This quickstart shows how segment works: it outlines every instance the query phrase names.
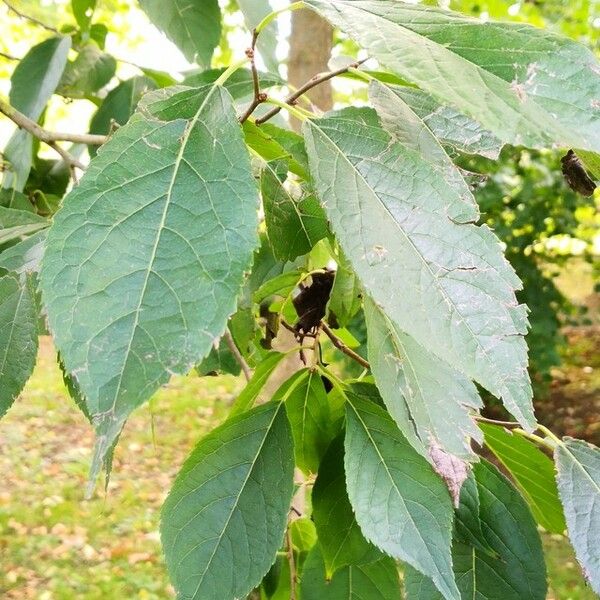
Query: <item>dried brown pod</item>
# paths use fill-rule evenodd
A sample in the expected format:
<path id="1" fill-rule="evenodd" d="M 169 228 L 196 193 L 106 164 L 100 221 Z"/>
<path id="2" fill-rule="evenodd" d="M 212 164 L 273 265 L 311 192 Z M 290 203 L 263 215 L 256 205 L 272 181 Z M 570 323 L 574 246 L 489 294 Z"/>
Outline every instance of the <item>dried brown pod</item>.
<path id="1" fill-rule="evenodd" d="M 590 177 L 586 171 L 581 161 L 571 148 L 561 159 L 562 167 L 562 172 L 567 183 L 572 190 L 587 197 L 592 195 L 597 186 L 595 182 Z"/>

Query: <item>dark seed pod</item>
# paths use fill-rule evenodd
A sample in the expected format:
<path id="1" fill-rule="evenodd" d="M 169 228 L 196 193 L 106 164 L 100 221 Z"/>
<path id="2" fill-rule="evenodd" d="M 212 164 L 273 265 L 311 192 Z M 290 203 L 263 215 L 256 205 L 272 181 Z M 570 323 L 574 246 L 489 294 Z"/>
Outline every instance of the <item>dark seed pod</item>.
<path id="1" fill-rule="evenodd" d="M 571 148 L 566 155 L 561 158 L 562 168 L 562 172 L 567 183 L 572 190 L 584 196 L 591 196 L 594 192 L 597 186 L 587 173 L 581 161 Z"/>
<path id="2" fill-rule="evenodd" d="M 335 273 L 330 271 L 326 271 L 322 273 L 316 273 L 312 275 L 312 282 L 310 286 L 306 287 L 293 299 L 293 303 L 299 318 L 295 328 L 298 333 L 308 333 L 315 330 L 326 313 L 326 308 L 333 285 Z"/>

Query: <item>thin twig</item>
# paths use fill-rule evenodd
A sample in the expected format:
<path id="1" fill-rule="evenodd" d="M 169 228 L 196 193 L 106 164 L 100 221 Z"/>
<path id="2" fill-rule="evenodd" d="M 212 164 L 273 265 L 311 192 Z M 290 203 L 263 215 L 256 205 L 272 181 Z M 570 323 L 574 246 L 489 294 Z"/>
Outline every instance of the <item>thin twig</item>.
<path id="1" fill-rule="evenodd" d="M 103 144 L 107 141 L 108 137 L 103 135 L 87 134 L 66 133 L 50 131 L 43 128 L 34 121 L 16 109 L 0 97 L 0 112 L 10 119 L 21 128 L 26 130 L 41 141 L 51 146 L 53 142 L 64 141 L 98 146 Z"/>
<path id="2" fill-rule="evenodd" d="M 293 551 L 293 546 L 290 527 L 288 525 L 287 534 L 288 556 L 290 571 L 290 600 L 296 600 L 296 584 L 297 578 L 296 573 L 294 556 Z"/>
<path id="3" fill-rule="evenodd" d="M 255 57 L 256 51 L 256 44 L 258 36 L 258 30 L 254 28 L 253 32 L 251 46 L 246 51 L 246 55 L 250 60 L 253 83 L 254 96 L 248 108 L 240 118 L 240 123 L 244 123 L 259 105 L 267 100 L 267 95 L 260 90 L 260 84 L 258 71 L 256 65 Z"/>
<path id="4" fill-rule="evenodd" d="M 521 426 L 518 422 L 496 420 L 477 415 L 473 417 L 477 421 L 505 427 L 510 428 L 517 428 Z"/>
<path id="5" fill-rule="evenodd" d="M 242 370 L 247 381 L 251 381 L 250 380 L 252 376 L 252 371 L 239 350 L 236 345 L 231 333 L 228 328 L 224 334 L 224 338 L 237 363 L 238 363 Z"/>
<path id="6" fill-rule="evenodd" d="M 322 322 L 321 327 L 322 331 L 327 335 L 335 347 L 365 368 L 370 368 L 370 363 L 355 352 L 348 347 L 342 340 L 337 337 L 326 323 Z"/>
<path id="7" fill-rule="evenodd" d="M 314 76 L 294 92 L 287 97 L 284 102 L 293 107 L 297 102 L 298 99 L 311 89 L 337 76 L 345 73 L 351 68 L 357 68 L 368 59 L 363 59 L 347 66 L 336 70 L 318 74 Z M 282 107 L 277 106 L 260 118 L 256 119 L 255 123 L 259 125 L 269 120 L 281 111 Z"/>
<path id="8" fill-rule="evenodd" d="M 19 58 L 4 52 L 0 51 L 0 57 L 1 57 L 7 60 L 14 61 L 20 61 L 21 59 Z"/>
<path id="9" fill-rule="evenodd" d="M 23 13 L 17 9 L 10 3 L 6 0 L 2 0 L 9 10 L 16 14 L 19 17 L 29 21 L 43 28 L 56 34 L 60 35 L 60 31 L 57 29 L 41 21 L 34 17 L 27 15 Z"/>

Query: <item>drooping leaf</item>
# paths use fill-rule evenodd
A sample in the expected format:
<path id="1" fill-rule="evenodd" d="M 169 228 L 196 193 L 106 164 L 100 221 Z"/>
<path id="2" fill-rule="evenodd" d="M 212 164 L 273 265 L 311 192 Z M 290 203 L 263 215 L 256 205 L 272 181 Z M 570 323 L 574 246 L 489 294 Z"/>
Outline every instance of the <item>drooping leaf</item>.
<path id="1" fill-rule="evenodd" d="M 24 275 L 18 276 L 10 274 L 0 277 L 0 418 L 5 414 L 24 387 L 32 372 L 36 362 L 38 343 L 37 321 L 38 317 L 35 296 L 35 286 L 32 278 Z"/>
<path id="2" fill-rule="evenodd" d="M 383 126 L 393 137 L 397 141 L 407 147 L 419 153 L 422 159 L 428 162 L 438 170 L 447 183 L 450 183 L 459 195 L 462 201 L 474 208 L 477 206 L 474 196 L 459 170 L 454 164 L 434 134 L 425 123 L 400 96 L 395 93 L 396 88 L 392 86 L 387 86 L 377 81 L 372 81 L 369 87 L 369 97 L 379 116 Z"/>
<path id="3" fill-rule="evenodd" d="M 332 425 L 329 404 L 326 391 L 320 375 L 317 371 L 308 369 L 303 371 L 302 378 L 287 395 L 285 402 L 286 410 L 294 439 L 296 465 L 306 473 L 316 473 L 321 459 L 327 448 L 332 438 Z"/>
<path id="4" fill-rule="evenodd" d="M 268 69 L 277 72 L 279 66 L 279 62 L 276 55 L 277 45 L 277 21 L 273 21 L 267 27 L 262 29 L 257 41 L 257 46 L 263 61 Z M 270 14 L 273 10 L 268 0 L 237 0 L 237 3 L 244 16 L 247 29 L 252 30 L 261 22 L 263 18 Z"/>
<path id="5" fill-rule="evenodd" d="M 201 440 L 183 466 L 162 509 L 161 538 L 171 579 L 180 597 L 192 600 L 217 600 L 243 598 L 257 585 L 273 563 L 282 541 L 293 491 L 293 448 L 291 435 L 282 403 L 268 403 L 227 421 Z"/>
<path id="6" fill-rule="evenodd" d="M 257 366 L 251 379 L 236 399 L 230 411 L 230 416 L 234 416 L 242 413 L 246 411 L 251 407 L 263 388 L 271 374 L 284 358 L 285 354 L 273 351 L 268 353 Z"/>
<path id="7" fill-rule="evenodd" d="M 196 62 L 209 68 L 214 49 L 219 43 L 221 32 L 221 15 L 218 0 L 172 0 L 168 3 L 161 0 L 140 0 L 140 5 L 153 24 L 167 35 L 170 40 L 178 46 L 188 61 Z"/>
<path id="8" fill-rule="evenodd" d="M 343 438 L 339 437 L 332 442 L 321 462 L 312 495 L 312 515 L 317 531 L 319 544 L 324 560 L 327 579 L 330 579 L 335 572 L 344 567 L 371 563 L 383 557 L 382 553 L 365 539 L 357 522 L 346 492 L 346 480 L 344 470 L 344 451 Z"/>
<path id="9" fill-rule="evenodd" d="M 318 241 L 327 236 L 328 231 L 327 222 L 322 209 L 317 199 L 313 195 L 300 192 L 303 196 L 296 198 L 291 190 L 286 188 L 285 183 L 281 181 L 272 163 L 266 163 L 261 175 L 261 190 L 268 234 L 276 257 L 284 261 L 290 261 L 309 252 Z"/>
<path id="10" fill-rule="evenodd" d="M 125 124 L 134 112 L 137 105 L 142 96 L 148 91 L 157 87 L 153 80 L 144 76 L 138 76 L 122 82 L 112 90 L 108 94 L 92 118 L 90 124 L 90 132 L 94 134 L 108 135 L 114 124 L 121 126 Z M 93 146 L 89 147 L 91 157 L 95 156 L 97 149 Z"/>
<path id="11" fill-rule="evenodd" d="M 251 174 L 249 160 L 230 95 L 220 87 L 202 90 L 197 111 L 189 121 L 179 118 L 169 119 L 169 99 L 158 104 L 156 114 L 137 114 L 102 147 L 78 186 L 66 198 L 51 227 L 41 273 L 41 283 L 51 329 L 68 371 L 74 375 L 84 394 L 99 437 L 92 475 L 131 411 L 146 399 L 174 373 L 185 373 L 207 355 L 215 339 L 223 333 L 229 316 L 233 313 L 245 273 L 249 268 L 257 239 L 257 191 Z"/>
<path id="12" fill-rule="evenodd" d="M 74 61 L 67 64 L 56 92 L 66 97 L 77 98 L 83 98 L 98 91 L 110 82 L 116 71 L 116 60 L 110 55 L 102 51 L 94 41 L 88 41 L 80 50 Z"/>
<path id="13" fill-rule="evenodd" d="M 71 41 L 70 37 L 53 37 L 33 47 L 19 63 L 12 74 L 9 100 L 11 105 L 31 119 L 36 121 L 40 118 L 47 103 L 57 87 L 66 64 Z M 20 191 L 24 188 L 32 163 L 33 141 L 31 134 L 20 128 L 14 133 L 3 151 L 4 157 L 12 167 L 4 172 L 2 188 L 13 188 Z"/>
<path id="14" fill-rule="evenodd" d="M 481 428 L 485 435 L 485 443 L 514 478 L 516 484 L 527 501 L 537 522 L 549 532 L 558 533 L 563 533 L 566 527 L 565 520 L 558 493 L 553 462 L 531 442 L 522 436 L 509 433 L 502 427 L 480 423 Z"/>
<path id="15" fill-rule="evenodd" d="M 300 582 L 300 593 L 302 600 L 398 600 L 401 596 L 401 589 L 397 566 L 391 558 L 385 557 L 373 563 L 347 566 L 337 571 L 330 580 L 326 575 L 325 564 L 322 556 L 317 546 L 310 552 L 305 563 Z"/>
<path id="16" fill-rule="evenodd" d="M 307 4 L 315 9 L 359 43 L 385 66 L 432 95 L 441 102 L 449 104 L 471 116 L 504 141 L 517 145 L 544 147 L 556 144 L 600 151 L 600 109 L 594 104 L 600 96 L 600 67 L 592 52 L 583 46 L 545 30 L 518 23 L 485 22 L 441 9 L 391 0 L 307 0 Z"/>
<path id="17" fill-rule="evenodd" d="M 38 232 L 10 247 L 0 253 L 0 269 L 4 269 L 18 274 L 31 273 L 35 273 L 39 272 L 41 262 L 44 253 L 47 231 L 43 230 Z"/>
<path id="18" fill-rule="evenodd" d="M 451 501 L 446 487 L 427 461 L 417 453 L 402 435 L 389 415 L 376 405 L 349 394 L 347 406 L 347 425 L 345 443 L 345 467 L 348 495 L 364 537 L 388 554 L 411 565 L 434 580 L 436 586 L 448 600 L 461 598 L 452 575 L 451 540 L 453 514 Z"/>
<path id="19" fill-rule="evenodd" d="M 433 444 L 437 443 L 449 453 L 468 460 L 473 460 L 475 456 L 471 448 L 471 439 L 481 443 L 484 437 L 470 415 L 483 405 L 476 388 L 470 380 L 447 365 L 400 330 L 370 298 L 365 297 L 364 308 L 368 337 L 368 351 L 369 361 L 379 389 L 390 413 L 407 439 L 420 454 L 427 457 Z"/>
<path id="20" fill-rule="evenodd" d="M 494 160 L 498 158 L 503 144 L 498 138 L 484 128 L 477 122 L 466 115 L 449 106 L 440 105 L 432 96 L 417 88 L 391 84 L 390 89 L 412 109 L 431 131 L 437 139 L 445 145 L 449 145 L 461 152 L 469 154 L 477 154 Z"/>
<path id="21" fill-rule="evenodd" d="M 555 458 L 558 488 L 564 509 L 570 539 L 575 549 L 575 553 L 587 579 L 596 593 L 600 594 L 600 528 L 600 449 L 586 442 L 567 437 L 555 449 Z"/>
<path id="22" fill-rule="evenodd" d="M 541 543 L 534 521 L 525 502 L 513 486 L 489 463 L 482 461 L 473 467 L 479 495 L 479 517 L 484 542 L 493 549 L 494 554 L 456 540 L 453 545 L 453 565 L 456 581 L 460 590 L 462 600 L 544 600 L 546 596 L 546 573 Z M 408 600 L 437 600 L 442 599 L 430 580 L 408 566 L 405 571 L 405 582 Z"/>
<path id="23" fill-rule="evenodd" d="M 414 150 L 394 141 L 380 125 L 376 113 L 370 109 L 351 108 L 326 118 L 305 122 L 305 134 L 313 179 L 335 235 L 367 292 L 394 324 L 427 350 L 502 398 L 507 407 L 527 429 L 535 425 L 527 367 L 527 350 L 523 336 L 527 328 L 526 309 L 517 302 L 514 291 L 521 283 L 503 256 L 499 241 L 487 227 L 473 225 L 479 210 L 441 176 L 438 170 Z"/>

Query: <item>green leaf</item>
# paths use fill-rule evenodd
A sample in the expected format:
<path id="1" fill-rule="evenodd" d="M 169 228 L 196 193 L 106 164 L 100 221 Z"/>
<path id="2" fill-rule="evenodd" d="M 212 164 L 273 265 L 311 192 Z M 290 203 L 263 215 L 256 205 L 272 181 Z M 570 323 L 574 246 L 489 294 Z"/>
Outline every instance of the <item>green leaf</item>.
<path id="1" fill-rule="evenodd" d="M 436 587 L 449 599 L 461 598 L 452 574 L 451 551 L 451 538 L 453 514 L 451 501 L 447 489 L 426 460 L 416 452 L 398 430 L 392 419 L 385 411 L 374 404 L 349 394 L 346 412 L 347 424 L 345 443 L 345 467 L 348 495 L 364 537 L 388 554 L 411 565 L 434 580 Z"/>
<path id="2" fill-rule="evenodd" d="M 337 266 L 334 282 L 328 305 L 328 311 L 333 314 L 338 326 L 343 327 L 347 327 L 352 319 L 360 310 L 362 303 L 362 291 L 360 283 L 349 262 L 345 257 L 341 251 L 336 258 Z"/>
<path id="3" fill-rule="evenodd" d="M 138 76 L 122 82 L 112 90 L 108 94 L 101 105 L 92 118 L 90 124 L 90 132 L 94 134 L 107 135 L 112 130 L 113 122 L 120 126 L 124 125 L 129 119 L 134 112 L 137 105 L 142 96 L 148 91 L 157 87 L 153 80 L 144 76 Z M 96 156 L 97 148 L 91 145 L 89 148 L 91 157 Z"/>
<path id="4" fill-rule="evenodd" d="M 238 396 L 233 405 L 230 412 L 230 417 L 240 414 L 246 411 L 251 407 L 266 383 L 269 377 L 285 356 L 285 354 L 273 351 L 268 353 L 257 366 L 250 381 Z"/>
<path id="5" fill-rule="evenodd" d="M 268 69 L 274 72 L 278 72 L 279 62 L 276 55 L 277 45 L 277 21 L 275 20 L 260 32 L 257 41 L 257 46 L 263 61 Z M 273 10 L 268 0 L 237 0 L 237 3 L 244 16 L 247 29 L 251 31 L 263 20 L 263 18 L 270 14 Z"/>
<path id="6" fill-rule="evenodd" d="M 21 241 L 5 250 L 0 253 L 0 269 L 4 269 L 18 274 L 31 273 L 35 273 L 39 272 L 41 262 L 44 253 L 47 231 L 42 230 Z"/>
<path id="7" fill-rule="evenodd" d="M 517 486 L 527 501 L 537 522 L 549 532 L 558 533 L 564 533 L 566 526 L 564 516 L 558 493 L 553 462 L 531 442 L 522 436 L 512 434 L 501 427 L 480 423 L 481 428 L 485 435 L 485 443 L 512 476 Z"/>
<path id="8" fill-rule="evenodd" d="M 67 64 L 56 92 L 69 98 L 83 98 L 96 92 L 109 83 L 116 71 L 116 60 L 110 55 L 103 52 L 94 41 L 88 41 L 80 50 L 75 60 Z"/>
<path id="9" fill-rule="evenodd" d="M 35 212 L 35 207 L 26 195 L 13 189 L 0 189 L 0 207 L 15 209 L 31 212 Z"/>
<path id="10" fill-rule="evenodd" d="M 401 589 L 397 566 L 391 558 L 386 557 L 376 562 L 369 564 L 347 566 L 337 571 L 330 580 L 326 577 L 324 560 L 318 548 L 314 548 L 309 554 L 305 563 L 300 582 L 300 591 L 302 600 L 398 600 L 401 596 Z"/>
<path id="11" fill-rule="evenodd" d="M 313 195 L 307 194 L 300 189 L 301 197 L 296 198 L 291 190 L 279 178 L 272 164 L 266 163 L 261 175 L 261 190 L 268 234 L 275 256 L 282 261 L 290 261 L 309 252 L 317 242 L 327 236 L 328 231 L 327 222 L 322 209 L 318 201 Z"/>
<path id="12" fill-rule="evenodd" d="M 49 100 L 57 88 L 66 64 L 71 42 L 70 37 L 53 37 L 33 47 L 18 64 L 11 78 L 11 87 L 9 99 L 11 105 L 34 121 L 39 120 Z M 32 164 L 33 140 L 30 134 L 20 128 L 11 137 L 3 152 L 5 158 L 11 165 L 11 169 L 5 172 L 2 184 L 3 188 L 14 188 L 20 191 L 24 188 Z"/>
<path id="13" fill-rule="evenodd" d="M 81 30 L 86 31 L 89 29 L 97 3 L 97 0 L 71 0 L 71 7 L 77 23 Z"/>
<path id="14" fill-rule="evenodd" d="M 24 236 L 31 234 L 48 227 L 49 223 L 46 219 L 32 212 L 9 208 L 0 206 L 0 245 L 13 240 L 19 239 Z"/>
<path id="15" fill-rule="evenodd" d="M 474 196 L 459 170 L 454 164 L 434 134 L 425 123 L 396 92 L 396 88 L 392 86 L 387 86 L 377 81 L 372 81 L 369 87 L 369 97 L 381 120 L 383 127 L 391 134 L 394 139 L 406 147 L 419 153 L 422 159 L 427 161 L 438 170 L 447 183 L 451 184 L 459 195 L 462 201 L 475 212 L 477 206 Z"/>
<path id="16" fill-rule="evenodd" d="M 484 538 L 482 541 L 494 550 L 495 556 L 458 541 L 453 544 L 453 561 L 455 577 L 463 600 L 471 600 L 475 598 L 482 600 L 544 600 L 546 596 L 546 572 L 540 538 L 534 521 L 525 502 L 512 485 L 490 464 L 483 461 L 473 467 L 479 495 L 479 517 Z M 408 566 L 405 571 L 405 582 L 408 600 L 435 600 L 442 598 L 427 578 Z"/>
<path id="17" fill-rule="evenodd" d="M 236 100 L 252 97 L 254 93 L 252 72 L 248 69 L 238 69 L 222 84 Z M 200 87 L 213 83 L 225 72 L 225 68 L 210 69 L 199 72 L 195 72 L 186 76 L 183 81 L 183 85 L 194 87 Z M 259 76 L 262 89 L 285 84 L 279 76 L 269 73 L 259 72 Z"/>
<path id="18" fill-rule="evenodd" d="M 264 282 L 257 291 L 253 294 L 253 301 L 257 304 L 261 303 L 272 296 L 280 296 L 284 298 L 290 295 L 293 290 L 297 287 L 304 275 L 302 271 L 295 270 L 282 273 Z"/>
<path id="19" fill-rule="evenodd" d="M 477 154 L 493 160 L 498 159 L 503 142 L 475 121 L 466 115 L 449 106 L 443 106 L 430 95 L 416 88 L 404 86 L 390 85 L 389 87 L 397 97 L 401 98 L 422 121 L 438 140 L 445 145 L 449 145 L 461 152 L 469 154 Z"/>
<path id="20" fill-rule="evenodd" d="M 574 547 L 577 558 L 583 568 L 585 576 L 596 593 L 600 594 L 600 537 L 600 449 L 588 443 L 568 437 L 555 449 L 555 458 L 558 488 L 564 509 L 570 539 Z"/>
<path id="21" fill-rule="evenodd" d="M 527 328 L 526 308 L 518 304 L 514 293 L 521 283 L 503 256 L 499 241 L 489 228 L 472 224 L 478 215 L 477 207 L 465 200 L 452 184 L 445 181 L 438 169 L 414 150 L 393 140 L 382 128 L 374 110 L 350 108 L 327 118 L 305 122 L 305 136 L 313 179 L 333 231 L 367 292 L 395 325 L 427 350 L 503 399 L 505 405 L 527 429 L 535 426 L 527 367 L 527 350 L 523 336 Z"/>
<path id="22" fill-rule="evenodd" d="M 219 86 L 203 91 L 197 112 L 189 122 L 183 119 L 168 120 L 169 100 L 163 102 L 155 116 L 137 114 L 104 145 L 77 187 L 66 197 L 50 230 L 41 273 L 41 284 L 51 329 L 68 371 L 76 377 L 95 422 L 98 440 L 92 476 L 131 411 L 145 400 L 174 373 L 186 373 L 209 353 L 215 339 L 222 334 L 233 311 L 257 241 L 257 191 L 250 169 L 250 163 L 230 95 Z"/>
<path id="23" fill-rule="evenodd" d="M 294 441 L 296 464 L 304 473 L 316 473 L 321 459 L 332 439 L 332 425 L 327 394 L 320 375 L 317 371 L 308 369 L 301 371 L 301 378 L 287 395 L 285 400 L 286 410 L 291 427 Z"/>
<path id="24" fill-rule="evenodd" d="M 600 151 L 600 113 L 593 103 L 600 97 L 600 66 L 591 51 L 572 41 L 544 30 L 517 23 L 487 22 L 440 9 L 387 0 L 307 0 L 306 4 L 314 8 L 357 42 L 389 69 L 433 95 L 440 102 L 449 104 L 471 116 L 504 141 L 517 145 L 548 147 L 554 143 L 596 151 Z"/>
<path id="25" fill-rule="evenodd" d="M 483 443 L 483 437 L 471 415 L 483 406 L 476 388 L 470 380 L 453 369 L 419 345 L 412 338 L 401 331 L 370 298 L 366 297 L 364 307 L 368 336 L 368 356 L 375 379 L 389 412 L 406 438 L 420 454 L 427 457 L 436 443 L 448 453 L 467 460 L 475 460 L 475 455 L 471 448 L 471 440 Z"/>
<path id="26" fill-rule="evenodd" d="M 35 296 L 35 286 L 32 278 L 25 276 L 18 277 L 10 274 L 0 278 L 0 418 L 5 414 L 22 390 L 31 375 L 36 361 L 38 345 L 37 321 L 38 317 Z"/>
<path id="27" fill-rule="evenodd" d="M 336 571 L 346 566 L 367 564 L 382 558 L 382 553 L 365 539 L 356 520 L 353 510 L 347 495 L 344 468 L 344 453 L 343 438 L 339 437 L 332 442 L 321 462 L 312 495 L 312 515 L 317 531 L 319 543 L 325 564 L 326 578 L 330 579 Z"/>
<path id="28" fill-rule="evenodd" d="M 317 533 L 312 519 L 308 517 L 301 517 L 294 520 L 290 525 L 290 533 L 293 546 L 299 552 L 308 552 L 317 542 Z"/>
<path id="29" fill-rule="evenodd" d="M 172 0 L 168 3 L 161 0 L 140 0 L 140 5 L 153 24 L 167 35 L 170 40 L 178 46 L 188 61 L 196 62 L 209 68 L 214 49 L 219 43 L 221 32 L 221 15 L 218 0 Z"/>
<path id="30" fill-rule="evenodd" d="M 230 350 L 225 340 L 222 337 L 218 346 L 212 348 L 209 354 L 196 368 L 197 373 L 201 376 L 226 373 L 238 376 L 241 371 L 241 367 Z"/>
<path id="31" fill-rule="evenodd" d="M 180 471 L 162 509 L 161 536 L 170 578 L 180 597 L 192 600 L 217 600 L 243 598 L 258 584 L 269 569 L 282 542 L 293 491 L 293 449 L 291 435 L 282 403 L 268 403 L 226 422 L 200 441 Z"/>

